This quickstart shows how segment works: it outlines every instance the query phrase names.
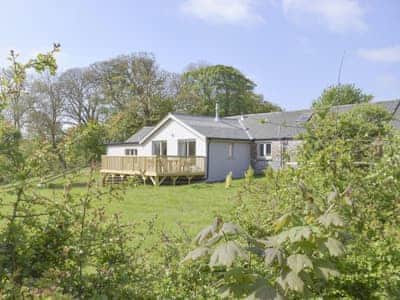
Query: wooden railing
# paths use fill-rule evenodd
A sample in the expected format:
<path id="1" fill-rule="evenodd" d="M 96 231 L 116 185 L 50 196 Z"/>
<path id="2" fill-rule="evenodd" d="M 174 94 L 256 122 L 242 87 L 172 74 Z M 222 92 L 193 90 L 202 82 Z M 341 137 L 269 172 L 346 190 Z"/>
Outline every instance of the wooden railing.
<path id="1" fill-rule="evenodd" d="M 101 173 L 135 175 L 158 176 L 176 176 L 205 175 L 205 157 L 191 157 L 169 156 L 164 157 L 154 156 L 111 156 L 103 155 L 101 161 Z"/>

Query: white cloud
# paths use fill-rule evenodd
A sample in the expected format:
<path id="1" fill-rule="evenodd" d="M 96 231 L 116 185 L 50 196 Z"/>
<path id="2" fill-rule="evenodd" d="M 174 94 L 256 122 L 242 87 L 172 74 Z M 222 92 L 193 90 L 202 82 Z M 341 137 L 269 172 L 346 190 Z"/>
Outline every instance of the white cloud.
<path id="1" fill-rule="evenodd" d="M 358 55 L 363 58 L 371 61 L 382 62 L 393 63 L 400 62 L 400 45 L 395 45 L 397 46 L 381 48 L 367 49 L 359 49 L 358 51 Z"/>
<path id="2" fill-rule="evenodd" d="M 367 26 L 364 20 L 364 16 L 365 12 L 357 0 L 282 0 L 282 4 L 285 15 L 290 18 L 302 21 L 306 18 L 314 18 L 319 22 L 327 26 L 332 32 L 359 31 L 366 30 Z"/>
<path id="3" fill-rule="evenodd" d="M 185 0 L 181 6 L 181 10 L 186 14 L 208 22 L 219 23 L 226 23 L 233 24 L 237 23 L 242 24 L 247 24 L 261 22 L 263 21 L 263 17 L 256 12 L 254 0 Z"/>

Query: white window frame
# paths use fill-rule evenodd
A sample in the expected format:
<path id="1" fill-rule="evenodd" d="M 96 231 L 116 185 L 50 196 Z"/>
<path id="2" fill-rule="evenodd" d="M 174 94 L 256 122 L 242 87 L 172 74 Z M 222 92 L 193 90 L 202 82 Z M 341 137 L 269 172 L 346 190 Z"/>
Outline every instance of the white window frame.
<path id="1" fill-rule="evenodd" d="M 187 157 L 195 157 L 196 155 L 196 140 L 194 139 L 179 139 L 177 142 L 178 155 L 180 156 Z M 190 151 L 190 144 L 193 143 L 194 143 L 194 153 L 195 154 L 189 155 Z M 184 153 L 180 153 L 181 148 L 179 146 L 183 144 L 184 146 Z"/>
<path id="2" fill-rule="evenodd" d="M 272 158 L 272 142 L 265 142 L 263 143 L 258 143 L 257 146 L 257 154 L 258 158 L 269 160 L 273 159 Z M 267 145 L 268 145 L 270 149 L 269 153 L 267 153 L 267 149 L 268 149 Z"/>
<path id="3" fill-rule="evenodd" d="M 167 156 L 168 154 L 168 150 L 167 141 L 165 140 L 155 140 L 157 141 L 152 141 L 152 155 L 159 156 Z M 154 148 L 156 143 L 160 144 L 159 149 L 159 153 L 153 153 L 155 152 Z M 163 152 L 163 145 L 165 145 L 165 155 Z"/>
<path id="4" fill-rule="evenodd" d="M 228 159 L 233 159 L 234 157 L 234 143 L 229 143 L 228 146 Z"/>
<path id="5" fill-rule="evenodd" d="M 125 151 L 125 155 L 128 156 L 136 156 L 138 155 L 138 151 L 137 148 L 126 148 Z"/>

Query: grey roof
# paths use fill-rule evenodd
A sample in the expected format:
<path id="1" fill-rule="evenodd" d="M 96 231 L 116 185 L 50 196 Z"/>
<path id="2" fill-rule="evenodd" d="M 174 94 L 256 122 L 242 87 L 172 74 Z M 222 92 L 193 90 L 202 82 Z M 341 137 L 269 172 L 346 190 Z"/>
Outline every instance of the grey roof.
<path id="1" fill-rule="evenodd" d="M 176 113 L 171 114 L 201 134 L 209 138 L 225 139 L 247 140 L 251 139 L 244 129 L 238 121 L 234 119 L 225 118 L 221 118 L 217 122 L 213 117 L 205 116 L 196 116 L 184 114 Z"/>
<path id="2" fill-rule="evenodd" d="M 241 116 L 234 116 L 222 118 L 215 122 L 214 117 L 204 116 L 196 116 L 178 113 L 171 114 L 179 120 L 203 135 L 209 138 L 222 139 L 249 140 L 292 139 L 304 131 L 304 125 L 311 117 L 314 112 L 310 109 L 307 110 L 287 111 L 253 114 L 249 114 Z M 400 130 L 400 100 L 392 100 L 394 101 L 375 102 L 374 104 L 385 107 L 396 119 L 391 123 Z M 124 143 L 137 143 L 151 131 L 155 127 L 144 127 Z M 342 105 L 331 108 L 341 112 L 345 112 L 351 109 L 354 105 Z"/>
<path id="3" fill-rule="evenodd" d="M 140 140 L 145 136 L 152 130 L 154 129 L 154 126 L 145 126 L 138 131 L 128 139 L 127 139 L 125 143 L 129 143 L 134 144 L 139 143 Z"/>
<path id="4" fill-rule="evenodd" d="M 388 101 L 372 102 L 371 103 L 386 109 L 393 117 L 393 121 L 392 119 L 391 123 L 394 127 L 395 128 L 400 129 L 400 100 L 392 100 Z M 340 112 L 344 112 L 348 111 L 355 106 L 351 104 L 347 105 L 343 105 L 332 108 L 332 110 L 337 110 Z"/>
<path id="5" fill-rule="evenodd" d="M 278 139 L 293 138 L 304 131 L 304 125 L 311 117 L 313 113 L 312 109 L 307 110 L 289 111 L 243 115 L 243 123 L 248 130 L 253 139 Z M 375 104 L 384 108 L 390 113 L 394 115 L 394 119 L 392 122 L 393 126 L 400 129 L 400 100 L 394 100 L 390 101 L 374 102 L 371 104 Z M 337 110 L 339 113 L 348 111 L 354 107 L 353 103 L 348 105 L 342 105 L 333 107 L 332 110 Z M 242 116 L 233 116 L 228 119 L 240 119 Z"/>
<path id="6" fill-rule="evenodd" d="M 312 111 L 310 110 L 298 110 L 300 111 L 278 112 L 264 113 L 230 117 L 231 119 L 235 119 L 239 121 L 243 118 L 242 122 L 247 129 L 252 139 L 256 139 L 260 140 L 265 139 L 277 139 L 292 138 L 304 131 L 303 127 L 305 122 L 311 117 Z"/>

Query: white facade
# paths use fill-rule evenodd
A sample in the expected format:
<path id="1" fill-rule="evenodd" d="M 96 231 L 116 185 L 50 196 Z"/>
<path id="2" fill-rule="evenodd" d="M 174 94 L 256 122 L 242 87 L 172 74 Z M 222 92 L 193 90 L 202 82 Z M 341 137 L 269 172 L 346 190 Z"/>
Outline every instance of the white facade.
<path id="1" fill-rule="evenodd" d="M 186 140 L 195 141 L 196 145 L 196 151 L 195 156 L 206 156 L 206 138 L 184 125 L 172 119 L 170 119 L 159 128 L 141 144 L 130 144 L 108 145 L 107 150 L 107 155 L 116 156 L 124 156 L 127 149 L 137 149 L 137 156 L 152 156 L 153 141 L 166 141 L 167 145 L 167 156 L 178 156 L 178 142 L 181 140 Z"/>
<path id="2" fill-rule="evenodd" d="M 244 172 L 250 167 L 250 143 L 246 142 L 232 141 L 212 140 L 209 142 L 208 165 L 208 174 L 207 181 L 211 182 L 224 180 L 229 172 L 232 172 L 233 178 L 240 178 L 244 176 Z"/>
<path id="3" fill-rule="evenodd" d="M 138 155 L 147 156 L 152 155 L 152 141 L 167 141 L 167 156 L 178 156 L 178 144 L 179 140 L 195 140 L 196 144 L 196 151 L 195 156 L 206 156 L 206 138 L 191 129 L 180 123 L 170 118 L 164 125 L 153 133 L 143 144 L 142 148 L 139 150 Z"/>

